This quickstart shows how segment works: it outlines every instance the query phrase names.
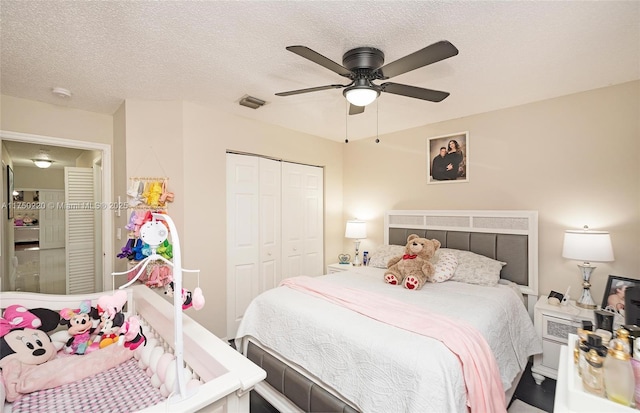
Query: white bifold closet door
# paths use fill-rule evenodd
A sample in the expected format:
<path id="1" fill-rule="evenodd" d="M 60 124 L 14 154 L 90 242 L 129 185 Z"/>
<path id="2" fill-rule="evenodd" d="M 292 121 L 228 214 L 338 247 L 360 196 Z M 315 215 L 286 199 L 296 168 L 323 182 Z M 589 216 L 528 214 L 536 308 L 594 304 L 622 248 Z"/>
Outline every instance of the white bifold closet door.
<path id="1" fill-rule="evenodd" d="M 323 271 L 323 249 L 322 168 L 293 164 L 249 155 L 227 154 L 227 337 L 233 338 L 245 311 L 252 299 L 262 292 L 277 286 L 284 277 L 301 274 L 318 275 Z M 313 181 L 313 186 L 318 186 L 318 178 L 312 179 L 306 178 L 310 173 L 301 173 L 306 168 L 310 168 L 320 180 L 320 209 L 308 208 L 310 203 L 301 198 L 309 193 L 303 189 L 306 181 Z M 305 211 L 291 211 L 301 206 Z M 308 254 L 311 262 L 303 263 Z M 308 217 L 308 211 L 313 211 L 314 217 Z M 287 245 L 283 247 L 283 240 L 287 240 Z M 292 203 L 295 207 L 290 207 L 287 203 Z M 309 233 L 309 239 L 304 238 Z"/>
<path id="2" fill-rule="evenodd" d="M 316 276 L 323 274 L 323 244 L 324 240 L 323 231 L 323 204 L 323 172 L 322 168 L 282 162 L 282 238 L 283 278 L 293 277 L 301 275 Z"/>

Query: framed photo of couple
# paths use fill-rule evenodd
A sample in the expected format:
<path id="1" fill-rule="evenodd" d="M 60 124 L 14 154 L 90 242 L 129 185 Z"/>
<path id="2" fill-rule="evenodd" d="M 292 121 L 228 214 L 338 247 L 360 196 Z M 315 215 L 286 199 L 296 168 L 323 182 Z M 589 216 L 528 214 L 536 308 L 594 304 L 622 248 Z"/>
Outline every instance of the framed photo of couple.
<path id="1" fill-rule="evenodd" d="M 601 307 L 613 311 L 624 314 L 625 306 L 625 293 L 627 288 L 631 287 L 638 288 L 640 285 L 640 280 L 614 275 L 609 275 L 604 294 Z"/>
<path id="2" fill-rule="evenodd" d="M 469 174 L 468 166 L 469 164 L 469 132 L 460 132 L 447 135 L 432 137 L 427 139 L 427 184 L 433 184 L 463 182 L 468 182 Z"/>

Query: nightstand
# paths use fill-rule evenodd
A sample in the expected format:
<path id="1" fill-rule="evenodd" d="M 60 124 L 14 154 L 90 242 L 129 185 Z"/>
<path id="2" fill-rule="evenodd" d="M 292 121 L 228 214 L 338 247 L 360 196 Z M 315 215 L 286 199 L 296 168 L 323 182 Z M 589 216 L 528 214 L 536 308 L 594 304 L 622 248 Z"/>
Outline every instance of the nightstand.
<path id="1" fill-rule="evenodd" d="M 352 266 L 351 263 L 343 264 L 338 263 L 334 263 L 327 266 L 327 274 L 346 271 L 353 267 Z"/>
<path id="2" fill-rule="evenodd" d="M 542 296 L 537 302 L 535 306 L 534 324 L 538 334 L 542 339 L 543 353 L 534 355 L 532 370 L 532 374 L 537 384 L 541 384 L 546 377 L 557 379 L 558 367 L 559 363 L 561 346 L 567 345 L 569 334 L 576 334 L 578 327 L 580 329 L 582 320 L 588 320 L 594 323 L 594 311 L 576 306 L 575 301 L 571 301 L 566 305 L 549 305 L 547 296 Z"/>

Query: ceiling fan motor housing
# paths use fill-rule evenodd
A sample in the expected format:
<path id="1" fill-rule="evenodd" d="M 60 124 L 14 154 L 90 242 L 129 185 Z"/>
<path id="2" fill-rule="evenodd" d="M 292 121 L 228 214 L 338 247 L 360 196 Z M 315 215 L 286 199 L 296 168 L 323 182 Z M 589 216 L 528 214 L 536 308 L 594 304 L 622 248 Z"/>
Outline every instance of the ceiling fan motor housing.
<path id="1" fill-rule="evenodd" d="M 343 66 L 349 70 L 355 72 L 360 70 L 369 71 L 373 71 L 381 67 L 384 62 L 384 54 L 381 50 L 371 47 L 360 47 L 347 51 L 343 56 Z"/>

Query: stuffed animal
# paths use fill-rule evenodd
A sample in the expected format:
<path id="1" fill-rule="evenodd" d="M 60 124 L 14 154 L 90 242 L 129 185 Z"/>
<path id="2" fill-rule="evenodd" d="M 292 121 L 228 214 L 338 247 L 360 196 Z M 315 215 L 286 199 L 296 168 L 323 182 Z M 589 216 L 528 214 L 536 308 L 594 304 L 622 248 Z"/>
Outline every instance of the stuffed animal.
<path id="1" fill-rule="evenodd" d="M 140 321 L 137 317 L 131 315 L 124 323 L 119 332 L 124 338 L 124 347 L 133 350 L 137 349 L 141 345 L 145 345 L 146 341 Z"/>
<path id="2" fill-rule="evenodd" d="M 99 343 L 99 348 L 103 348 L 111 344 L 118 342 L 120 337 L 120 330 L 125 321 L 125 316 L 122 311 L 127 301 L 127 294 L 124 290 L 119 290 L 110 296 L 106 295 L 99 298 L 97 304 L 97 311 L 101 321 L 98 328 L 100 337 L 95 340 Z"/>
<path id="3" fill-rule="evenodd" d="M 31 365 L 40 365 L 56 357 L 57 350 L 46 333 L 55 329 L 60 321 L 60 316 L 58 312 L 49 309 L 39 308 L 29 310 L 19 305 L 12 305 L 6 308 L 0 321 L 0 369 L 8 363 L 14 360 Z"/>
<path id="4" fill-rule="evenodd" d="M 436 251 L 441 245 L 439 241 L 434 239 L 430 240 L 422 238 L 415 234 L 408 235 L 408 237 L 404 255 L 395 257 L 389 260 L 384 277 L 385 282 L 394 285 L 402 284 L 405 288 L 415 290 L 421 289 L 426 282 L 430 281 L 435 272 L 435 267 L 430 261 Z"/>
<path id="5" fill-rule="evenodd" d="M 193 293 L 190 291 L 183 288 L 181 296 L 182 300 L 182 309 L 185 310 L 192 307 L 196 310 L 200 310 L 205 304 L 205 300 L 202 291 L 198 286 Z M 174 284 L 171 280 L 165 287 L 165 291 L 164 293 L 170 297 L 173 297 L 174 293 Z"/>
<path id="6" fill-rule="evenodd" d="M 70 336 L 63 349 L 66 354 L 84 354 L 90 352 L 90 346 L 93 339 L 93 334 L 96 329 L 94 322 L 97 317 L 96 309 L 91 306 L 91 300 L 85 300 L 80 304 L 80 308 L 76 309 L 65 308 L 60 311 L 61 320 L 59 325 L 65 325 L 68 327 L 67 331 Z"/>

